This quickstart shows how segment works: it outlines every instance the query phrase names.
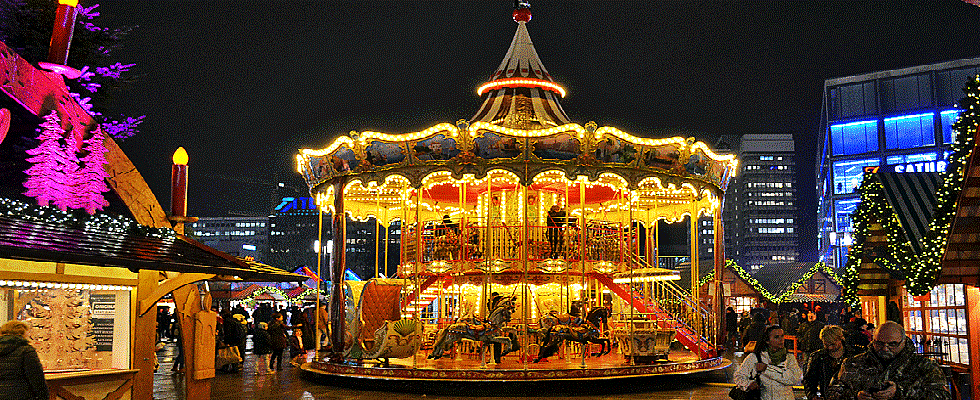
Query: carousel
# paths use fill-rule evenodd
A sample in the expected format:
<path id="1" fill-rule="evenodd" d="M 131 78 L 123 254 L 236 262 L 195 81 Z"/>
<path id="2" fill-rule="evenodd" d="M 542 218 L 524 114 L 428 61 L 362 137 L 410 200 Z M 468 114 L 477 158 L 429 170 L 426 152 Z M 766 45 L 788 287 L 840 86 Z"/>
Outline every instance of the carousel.
<path id="1" fill-rule="evenodd" d="M 728 366 L 716 350 L 718 302 L 698 297 L 701 271 L 722 268 L 721 208 L 724 190 L 738 163 L 733 155 L 719 155 L 692 137 L 642 138 L 612 127 L 572 123 L 558 101 L 566 93 L 542 65 L 528 35 L 529 7 L 520 4 L 512 15 L 519 26 L 505 58 L 488 82 L 476 89 L 484 102 L 472 119 L 439 124 L 415 133 L 350 132 L 323 149 L 302 149 L 296 157 L 298 172 L 303 175 L 323 212 L 333 216 L 334 232 L 345 232 L 345 220 L 374 218 L 390 228 L 376 234 L 378 243 L 401 243 L 397 271 L 377 271 L 378 278 L 356 283 L 343 281 L 345 238 L 333 239 L 330 303 L 331 354 L 302 367 L 306 378 L 330 383 L 347 382 L 377 384 L 386 389 L 434 388 L 430 382 L 536 384 L 549 381 L 634 379 L 658 375 L 695 373 Z M 690 265 L 682 271 L 659 268 L 657 222 L 690 224 Z M 703 221 L 715 228 L 713 260 L 700 254 Z M 690 287 L 676 285 L 682 274 L 690 276 Z"/>

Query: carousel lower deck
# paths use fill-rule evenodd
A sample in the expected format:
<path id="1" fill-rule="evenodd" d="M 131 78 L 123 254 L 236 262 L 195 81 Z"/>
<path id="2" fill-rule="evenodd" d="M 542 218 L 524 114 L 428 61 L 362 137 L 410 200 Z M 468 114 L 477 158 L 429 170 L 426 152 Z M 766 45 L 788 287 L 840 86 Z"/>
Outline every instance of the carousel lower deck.
<path id="1" fill-rule="evenodd" d="M 475 395 L 515 395 L 539 393 L 582 393 L 625 392 L 637 390 L 654 390 L 658 387 L 670 387 L 679 379 L 697 381 L 701 374 L 727 367 L 732 363 L 720 357 L 699 360 L 695 354 L 684 350 L 671 351 L 668 359 L 632 364 L 614 349 L 612 353 L 597 357 L 587 357 L 583 367 L 580 358 L 565 353 L 534 363 L 517 355 L 506 355 L 499 364 L 482 364 L 478 354 L 457 353 L 455 357 L 430 360 L 425 358 L 428 352 L 420 352 L 415 359 L 391 359 L 388 368 L 376 361 L 337 363 L 313 362 L 302 365 L 302 376 L 309 381 L 330 385 L 391 391 L 422 393 L 438 393 L 458 395 L 471 392 Z"/>

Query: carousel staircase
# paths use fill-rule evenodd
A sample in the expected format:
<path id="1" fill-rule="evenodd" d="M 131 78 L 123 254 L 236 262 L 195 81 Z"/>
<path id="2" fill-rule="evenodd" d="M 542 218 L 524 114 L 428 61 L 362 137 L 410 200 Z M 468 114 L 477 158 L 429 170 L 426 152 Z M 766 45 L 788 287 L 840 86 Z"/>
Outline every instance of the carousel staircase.
<path id="1" fill-rule="evenodd" d="M 428 307 L 434 300 L 438 298 L 440 292 L 443 288 L 442 285 L 435 285 L 435 283 L 441 279 L 441 276 L 428 277 L 421 285 L 421 293 L 413 290 L 406 295 L 403 299 L 401 306 L 404 313 L 409 313 L 413 314 Z"/>
<path id="2" fill-rule="evenodd" d="M 714 322 L 711 314 L 692 301 L 687 293 L 669 281 L 653 282 L 661 287 L 657 289 L 667 294 L 671 304 L 667 306 L 666 302 L 659 302 L 654 299 L 646 299 L 642 294 L 630 289 L 628 284 L 615 283 L 607 274 L 593 274 L 592 276 L 607 287 L 614 293 L 627 302 L 639 313 L 645 315 L 647 319 L 656 321 L 659 328 L 664 329 L 672 329 L 676 331 L 676 339 L 687 348 L 698 355 L 702 359 L 717 357 L 717 348 L 705 337 L 713 337 L 710 332 L 713 328 Z"/>

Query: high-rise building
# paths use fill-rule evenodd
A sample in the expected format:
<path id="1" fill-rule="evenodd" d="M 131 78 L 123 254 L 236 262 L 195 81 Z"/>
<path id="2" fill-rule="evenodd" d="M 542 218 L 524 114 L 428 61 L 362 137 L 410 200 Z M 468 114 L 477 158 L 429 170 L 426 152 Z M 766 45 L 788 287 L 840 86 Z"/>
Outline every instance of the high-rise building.
<path id="1" fill-rule="evenodd" d="M 792 134 L 768 134 L 725 135 L 717 146 L 720 151 L 730 151 L 736 153 L 740 161 L 739 171 L 731 181 L 725 195 L 725 207 L 723 214 L 725 233 L 725 257 L 736 261 L 739 265 L 748 270 L 760 269 L 764 264 L 794 262 L 799 258 L 799 218 L 796 198 L 795 161 L 795 144 Z"/>
<path id="2" fill-rule="evenodd" d="M 245 257 L 253 257 L 256 261 L 267 263 L 269 244 L 269 217 L 223 217 L 219 218 L 203 217 L 196 222 L 188 224 L 190 234 L 205 245 L 234 256 Z"/>
<path id="3" fill-rule="evenodd" d="M 950 128 L 962 110 L 957 109 L 958 100 L 963 97 L 962 89 L 967 81 L 979 73 L 980 57 L 825 80 L 820 131 L 820 144 L 816 168 L 818 203 L 818 259 L 838 269 L 846 264 L 847 249 L 852 243 L 851 215 L 861 199 L 855 190 L 861 183 L 865 167 L 889 166 L 897 171 L 945 172 L 947 154 L 956 135 Z"/>

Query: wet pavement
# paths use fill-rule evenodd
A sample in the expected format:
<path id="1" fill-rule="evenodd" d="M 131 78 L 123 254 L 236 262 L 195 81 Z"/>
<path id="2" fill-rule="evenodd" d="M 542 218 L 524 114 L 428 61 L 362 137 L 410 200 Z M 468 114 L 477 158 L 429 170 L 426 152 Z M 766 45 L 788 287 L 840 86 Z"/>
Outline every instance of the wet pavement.
<path id="1" fill-rule="evenodd" d="M 284 357 L 284 370 L 272 373 L 256 373 L 255 356 L 246 350 L 243 367 L 237 372 L 218 372 L 212 383 L 211 399 L 274 399 L 278 400 L 311 399 L 381 399 L 392 400 L 411 399 L 446 400 L 462 398 L 471 399 L 501 399 L 489 393 L 461 393 L 457 396 L 441 396 L 418 394 L 394 393 L 343 388 L 319 385 L 302 379 L 299 375 L 299 366 L 287 364 L 288 358 Z M 726 399 L 731 386 L 728 382 L 733 369 L 729 369 L 707 373 L 699 382 L 683 382 L 675 377 L 653 381 L 648 388 L 631 388 L 629 393 L 571 396 L 566 395 L 527 397 L 545 399 L 568 398 L 575 400 L 628 400 L 644 399 L 665 400 L 684 399 L 689 400 Z M 163 350 L 157 353 L 160 363 L 158 371 L 154 376 L 154 398 L 158 400 L 184 400 L 183 384 L 184 374 L 171 372 L 175 346 L 169 342 Z M 802 394 L 797 390 L 797 398 L 802 398 Z"/>

